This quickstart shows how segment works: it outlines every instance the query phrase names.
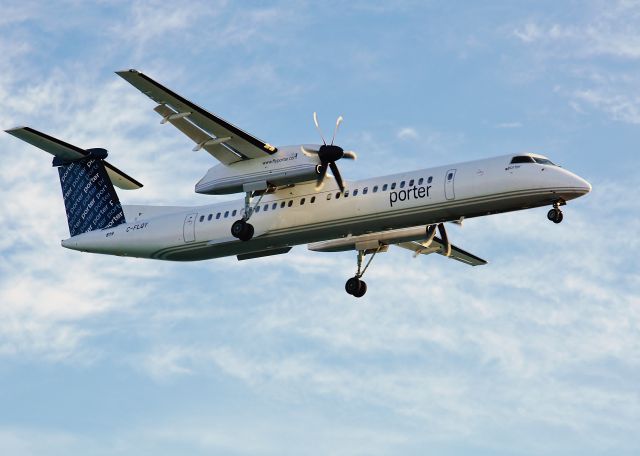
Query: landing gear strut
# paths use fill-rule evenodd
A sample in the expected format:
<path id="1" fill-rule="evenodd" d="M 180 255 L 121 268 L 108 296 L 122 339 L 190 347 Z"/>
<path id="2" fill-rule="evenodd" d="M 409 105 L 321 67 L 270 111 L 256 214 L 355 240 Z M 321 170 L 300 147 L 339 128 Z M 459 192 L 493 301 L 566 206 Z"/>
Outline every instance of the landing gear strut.
<path id="1" fill-rule="evenodd" d="M 259 205 L 265 192 L 261 192 L 260 197 L 252 208 L 251 201 L 257 192 L 253 191 L 247 191 L 245 197 L 245 205 L 243 217 L 232 224 L 231 231 L 231 235 L 243 241 L 248 241 L 254 236 L 254 227 L 248 221 L 253 213 L 255 208 Z"/>
<path id="2" fill-rule="evenodd" d="M 563 214 L 559 207 L 560 204 L 557 202 L 553 204 L 553 209 L 549 210 L 547 214 L 547 218 L 551 221 L 557 224 L 561 223 L 563 219 Z"/>
<path id="3" fill-rule="evenodd" d="M 372 255 L 367 262 L 363 269 L 362 264 L 365 256 L 368 251 L 366 250 L 358 250 L 357 263 L 357 271 L 354 277 L 348 279 L 345 285 L 345 292 L 358 298 L 363 297 L 367 290 L 367 284 L 361 279 L 376 254 L 382 250 L 382 246 L 381 246 L 374 250 Z"/>

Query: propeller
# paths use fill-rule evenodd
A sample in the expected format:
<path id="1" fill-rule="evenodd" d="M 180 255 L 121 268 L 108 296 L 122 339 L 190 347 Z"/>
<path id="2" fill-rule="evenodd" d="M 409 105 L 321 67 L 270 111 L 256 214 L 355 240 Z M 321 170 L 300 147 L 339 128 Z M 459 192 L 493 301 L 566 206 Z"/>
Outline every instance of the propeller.
<path id="1" fill-rule="evenodd" d="M 357 157 L 354 151 L 345 151 L 339 146 L 333 145 L 339 128 L 344 119 L 341 115 L 337 119 L 330 145 L 328 145 L 320 128 L 316 111 L 313 115 L 314 124 L 323 142 L 319 149 L 308 149 L 301 145 L 302 152 L 308 156 L 316 156 L 320 159 L 320 164 L 318 168 L 318 175 L 316 185 L 316 191 L 322 188 L 328 169 L 330 169 L 342 193 L 345 190 L 344 183 L 338 168 L 335 162 L 342 158 L 355 160 Z"/>

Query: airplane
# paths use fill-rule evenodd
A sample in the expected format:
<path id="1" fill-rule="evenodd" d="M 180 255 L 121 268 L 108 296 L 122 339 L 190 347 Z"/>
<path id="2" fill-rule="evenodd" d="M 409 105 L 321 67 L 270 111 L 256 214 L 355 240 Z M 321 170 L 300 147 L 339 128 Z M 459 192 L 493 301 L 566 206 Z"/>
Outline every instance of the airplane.
<path id="1" fill-rule="evenodd" d="M 410 250 L 415 256 L 435 253 L 472 266 L 485 265 L 486 261 L 452 244 L 443 223 L 450 222 L 461 224 L 464 219 L 551 205 L 547 218 L 556 224 L 563 221 L 562 205 L 590 192 L 592 187 L 587 181 L 538 154 L 519 153 L 345 182 L 336 164 L 341 159 L 356 159 L 356 154 L 333 143 L 343 117 L 338 117 L 330 143 L 325 140 L 314 112 L 313 119 L 323 143 L 276 147 L 255 137 L 182 97 L 139 71 L 131 69 L 115 72 L 156 103 L 154 110 L 162 117 L 161 124 L 171 124 L 194 142 L 194 151 L 205 151 L 218 161 L 195 185 L 195 192 L 208 195 L 244 193 L 244 198 L 194 207 L 179 206 L 126 205 L 121 203 L 113 186 L 126 190 L 142 188 L 142 184 L 106 161 L 107 151 L 102 148 L 80 148 L 29 127 L 16 127 L 6 132 L 53 155 L 53 164 L 58 170 L 71 237 L 60 241 L 64 248 L 85 252 L 172 261 L 195 261 L 231 256 L 244 260 L 288 253 L 294 245 L 307 244 L 309 250 L 317 252 L 355 251 L 357 255 L 356 274 L 345 283 L 346 293 L 361 298 L 368 289 L 363 277 L 376 254 L 388 251 L 390 245 Z"/>

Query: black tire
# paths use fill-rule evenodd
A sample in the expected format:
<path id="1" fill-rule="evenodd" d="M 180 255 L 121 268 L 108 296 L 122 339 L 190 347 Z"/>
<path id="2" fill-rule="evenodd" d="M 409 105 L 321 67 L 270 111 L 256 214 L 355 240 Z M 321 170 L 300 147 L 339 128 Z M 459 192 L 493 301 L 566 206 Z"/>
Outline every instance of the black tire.
<path id="1" fill-rule="evenodd" d="M 250 224 L 245 222 L 244 228 L 239 238 L 241 241 L 245 241 L 245 242 L 249 240 L 253 237 L 254 233 L 254 229 L 253 225 Z"/>
<path id="2" fill-rule="evenodd" d="M 349 279 L 348 279 L 345 285 L 345 290 L 348 294 L 353 295 L 355 296 L 355 292 L 356 294 L 360 289 L 360 284 L 362 283 L 357 277 L 353 277 Z"/>
<path id="3" fill-rule="evenodd" d="M 561 211 L 557 211 L 556 217 L 554 218 L 553 222 L 557 224 L 561 223 L 563 219 L 563 214 Z"/>
<path id="4" fill-rule="evenodd" d="M 367 286 L 365 282 L 361 280 L 360 282 L 358 291 L 355 293 L 353 295 L 358 298 L 363 297 L 367 290 Z"/>
<path id="5" fill-rule="evenodd" d="M 241 219 L 236 221 L 232 224 L 231 231 L 232 236 L 236 237 L 237 238 L 241 238 L 242 234 L 245 230 L 246 224 L 247 224 L 245 220 Z"/>
<path id="6" fill-rule="evenodd" d="M 555 208 L 548 211 L 547 216 L 548 220 L 555 222 L 557 212 L 559 211 Z"/>

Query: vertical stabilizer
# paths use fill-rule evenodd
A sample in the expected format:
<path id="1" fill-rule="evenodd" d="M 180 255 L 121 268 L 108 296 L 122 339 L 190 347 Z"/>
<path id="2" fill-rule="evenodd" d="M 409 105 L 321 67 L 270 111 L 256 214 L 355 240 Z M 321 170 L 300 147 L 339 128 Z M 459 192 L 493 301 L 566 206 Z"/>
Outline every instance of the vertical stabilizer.
<path id="1" fill-rule="evenodd" d="M 89 231 L 112 227 L 126 222 L 124 214 L 118 197 L 105 169 L 103 161 L 98 158 L 87 158 L 60 165 L 58 169 L 67 217 L 70 233 L 73 236 Z"/>
<path id="2" fill-rule="evenodd" d="M 73 236 L 89 231 L 112 227 L 126 222 L 124 213 L 113 185 L 123 189 L 134 189 L 141 188 L 142 184 L 115 167 L 105 160 L 108 154 L 106 150 L 101 148 L 83 149 L 29 127 L 18 127 L 6 130 L 6 132 L 53 155 L 53 166 L 58 168 L 70 233 Z"/>

